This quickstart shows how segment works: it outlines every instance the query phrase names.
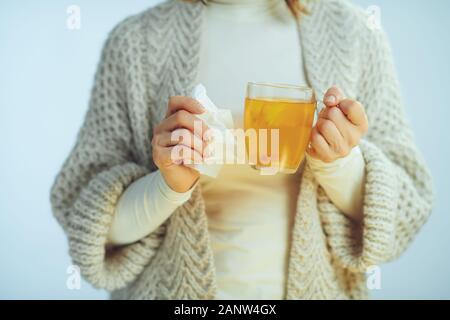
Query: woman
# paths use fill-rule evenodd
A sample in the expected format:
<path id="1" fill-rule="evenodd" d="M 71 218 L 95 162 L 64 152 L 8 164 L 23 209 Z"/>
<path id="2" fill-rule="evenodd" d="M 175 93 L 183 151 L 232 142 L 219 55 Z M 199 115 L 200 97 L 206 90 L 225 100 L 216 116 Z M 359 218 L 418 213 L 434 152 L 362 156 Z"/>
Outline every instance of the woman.
<path id="1" fill-rule="evenodd" d="M 365 14 L 345 1 L 212 0 L 199 2 L 169 1 L 123 21 L 111 33 L 105 45 L 97 72 L 89 109 L 75 146 L 56 179 L 51 196 L 54 214 L 68 235 L 71 257 L 86 279 L 97 287 L 112 291 L 112 298 L 167 299 L 216 299 L 239 298 L 294 299 L 359 299 L 367 297 L 365 274 L 367 268 L 394 259 L 404 251 L 429 215 L 432 203 L 431 178 L 412 140 L 412 134 L 404 113 L 389 46 L 383 32 L 367 25 Z M 173 159 L 170 152 L 177 142 L 170 139 L 173 130 L 192 130 L 195 115 L 203 112 L 201 104 L 187 96 L 197 82 L 202 82 L 217 105 L 231 109 L 238 122 L 242 117 L 243 88 L 246 82 L 255 80 L 310 85 L 324 100 L 325 105 L 313 130 L 306 162 L 295 175 L 261 176 L 247 166 L 225 166 L 217 180 L 199 176 L 198 172 L 183 165 L 183 159 Z M 201 153 L 194 145 L 184 145 L 190 150 Z"/>

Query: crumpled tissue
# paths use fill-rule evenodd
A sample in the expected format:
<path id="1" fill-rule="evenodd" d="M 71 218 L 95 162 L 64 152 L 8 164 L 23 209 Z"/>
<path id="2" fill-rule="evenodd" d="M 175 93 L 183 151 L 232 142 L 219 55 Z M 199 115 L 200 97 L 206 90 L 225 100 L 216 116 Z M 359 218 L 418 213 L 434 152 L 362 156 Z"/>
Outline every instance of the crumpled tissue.
<path id="1" fill-rule="evenodd" d="M 205 87 L 201 84 L 197 84 L 191 93 L 190 96 L 198 101 L 206 110 L 204 113 L 196 115 L 199 119 L 203 120 L 210 130 L 208 132 L 211 140 L 206 149 L 210 150 L 211 152 L 210 156 L 203 160 L 203 162 L 199 164 L 195 164 L 191 166 L 201 174 L 216 178 L 224 162 L 223 152 L 215 153 L 214 150 L 224 149 L 226 143 L 233 143 L 229 129 L 234 129 L 234 124 L 231 110 L 218 108 L 211 100 L 208 96 Z"/>

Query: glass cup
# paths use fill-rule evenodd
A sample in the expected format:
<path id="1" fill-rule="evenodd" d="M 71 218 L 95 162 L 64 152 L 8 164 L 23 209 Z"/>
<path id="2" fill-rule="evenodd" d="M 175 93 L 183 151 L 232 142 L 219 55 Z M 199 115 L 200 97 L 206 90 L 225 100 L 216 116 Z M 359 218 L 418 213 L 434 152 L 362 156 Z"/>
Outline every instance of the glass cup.
<path id="1" fill-rule="evenodd" d="M 267 83 L 256 83 L 250 82 L 247 86 L 244 119 L 244 124 L 246 135 L 246 151 L 249 164 L 259 170 L 268 169 L 288 174 L 296 173 L 305 156 L 305 152 L 308 145 L 316 111 L 317 105 L 313 89 L 305 86 Z"/>

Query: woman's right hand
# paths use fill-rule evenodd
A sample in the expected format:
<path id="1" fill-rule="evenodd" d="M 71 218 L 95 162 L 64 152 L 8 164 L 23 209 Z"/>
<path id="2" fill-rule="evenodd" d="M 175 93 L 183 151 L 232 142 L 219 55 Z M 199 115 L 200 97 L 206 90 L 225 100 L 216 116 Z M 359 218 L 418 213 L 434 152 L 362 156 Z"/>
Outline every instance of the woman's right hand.
<path id="1" fill-rule="evenodd" d="M 182 193 L 186 192 L 195 184 L 199 177 L 199 172 L 185 165 L 187 163 L 196 163 L 203 160 L 203 151 L 206 147 L 205 134 L 207 128 L 203 121 L 196 117 L 195 114 L 200 114 L 206 111 L 198 101 L 192 98 L 184 96 L 175 96 L 170 98 L 165 119 L 154 128 L 152 140 L 153 160 L 163 176 L 166 182 L 172 190 Z M 194 132 L 194 121 L 201 121 L 201 132 Z M 186 139 L 183 137 L 191 137 Z"/>

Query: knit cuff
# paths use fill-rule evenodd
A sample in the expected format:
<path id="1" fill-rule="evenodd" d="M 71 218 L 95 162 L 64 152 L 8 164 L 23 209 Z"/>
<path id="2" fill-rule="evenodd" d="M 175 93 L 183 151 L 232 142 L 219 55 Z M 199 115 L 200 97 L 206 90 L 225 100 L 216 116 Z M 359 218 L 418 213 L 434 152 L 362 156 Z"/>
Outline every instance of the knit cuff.
<path id="1" fill-rule="evenodd" d="M 367 141 L 362 141 L 360 145 L 366 164 L 366 179 L 363 210 L 364 217 L 362 223 L 357 223 L 340 212 L 328 198 L 321 188 L 318 195 L 318 206 L 321 213 L 324 228 L 332 254 L 343 266 L 355 272 L 365 272 L 368 267 L 389 260 L 393 254 L 395 242 L 395 214 L 397 207 L 397 201 L 399 193 L 395 166 L 378 147 Z"/>
<path id="2" fill-rule="evenodd" d="M 115 208 L 120 196 L 131 183 L 148 173 L 146 169 L 134 163 L 127 163 L 115 166 L 95 176 L 81 192 L 68 218 L 68 227 L 70 254 L 75 265 L 79 266 L 83 276 L 96 287 L 111 291 L 124 287 L 138 276 L 154 255 L 162 240 L 164 229 L 164 224 L 144 239 L 132 244 L 107 250 L 106 245 L 108 232 L 111 225 Z"/>
<path id="3" fill-rule="evenodd" d="M 346 157 L 341 158 L 334 161 L 335 162 L 327 163 L 322 161 L 314 158 L 307 153 L 305 155 L 311 169 L 315 173 L 319 172 L 323 172 L 327 173 L 330 172 L 334 172 L 346 166 L 356 158 L 362 156 L 361 151 L 359 146 L 355 146 Z"/>

